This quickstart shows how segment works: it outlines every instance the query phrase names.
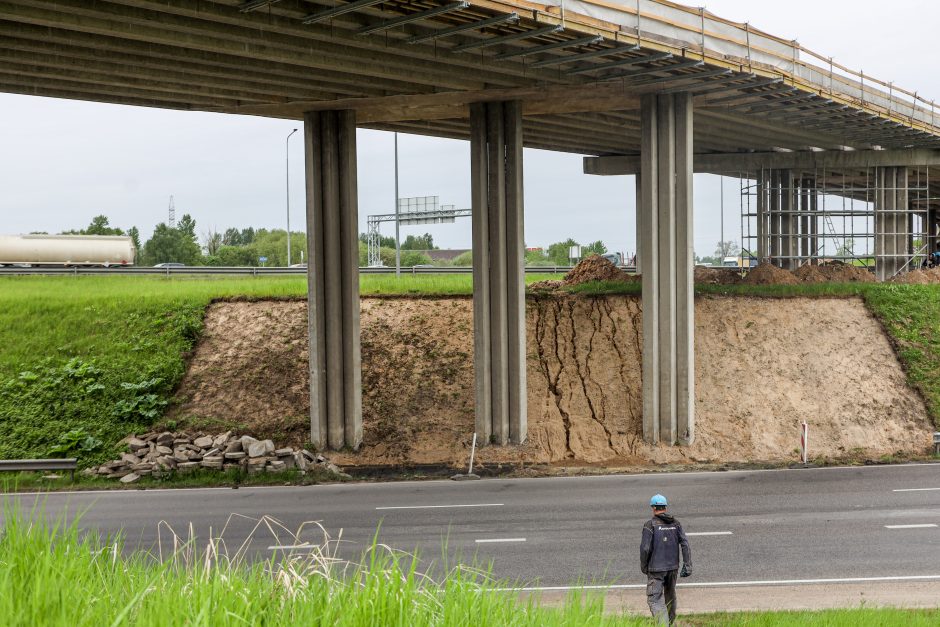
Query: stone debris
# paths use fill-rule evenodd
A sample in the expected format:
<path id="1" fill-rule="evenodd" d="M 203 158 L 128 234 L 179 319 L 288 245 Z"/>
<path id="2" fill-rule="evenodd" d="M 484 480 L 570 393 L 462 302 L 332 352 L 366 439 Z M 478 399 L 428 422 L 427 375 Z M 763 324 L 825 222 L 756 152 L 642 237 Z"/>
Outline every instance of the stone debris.
<path id="1" fill-rule="evenodd" d="M 143 476 L 157 477 L 174 472 L 182 474 L 201 469 L 224 471 L 240 469 L 248 474 L 279 473 L 294 470 L 304 473 L 317 469 L 345 478 L 349 476 L 323 456 L 306 450 L 287 447 L 277 448 L 272 440 L 260 440 L 246 435 L 240 436 L 228 431 L 221 434 L 155 432 L 142 435 L 134 435 L 124 440 L 129 451 L 122 453 L 119 459 L 83 471 L 84 475 L 115 479 L 127 484 L 136 482 Z"/>

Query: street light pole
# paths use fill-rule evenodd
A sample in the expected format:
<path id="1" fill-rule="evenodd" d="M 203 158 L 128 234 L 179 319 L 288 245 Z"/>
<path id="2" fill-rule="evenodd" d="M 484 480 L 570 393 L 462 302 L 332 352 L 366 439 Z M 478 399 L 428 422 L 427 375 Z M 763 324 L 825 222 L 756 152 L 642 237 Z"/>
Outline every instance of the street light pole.
<path id="1" fill-rule="evenodd" d="M 287 266 L 291 266 L 291 243 L 290 220 L 290 200 L 289 195 L 290 191 L 289 182 L 289 139 L 299 130 L 295 128 L 286 138 L 286 206 L 287 228 Z"/>
<path id="2" fill-rule="evenodd" d="M 396 252 L 396 277 L 400 279 L 400 227 L 399 204 L 399 184 L 398 161 L 398 133 L 394 133 L 394 154 L 395 194 L 395 230 Z"/>

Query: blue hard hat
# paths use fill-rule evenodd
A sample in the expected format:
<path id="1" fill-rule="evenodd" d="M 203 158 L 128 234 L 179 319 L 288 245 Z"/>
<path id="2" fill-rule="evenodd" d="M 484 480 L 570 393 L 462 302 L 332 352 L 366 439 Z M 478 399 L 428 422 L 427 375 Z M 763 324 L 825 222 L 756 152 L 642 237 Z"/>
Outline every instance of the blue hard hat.
<path id="1" fill-rule="evenodd" d="M 656 494 L 651 498 L 650 502 L 650 506 L 661 507 L 667 507 L 667 498 L 660 494 Z"/>

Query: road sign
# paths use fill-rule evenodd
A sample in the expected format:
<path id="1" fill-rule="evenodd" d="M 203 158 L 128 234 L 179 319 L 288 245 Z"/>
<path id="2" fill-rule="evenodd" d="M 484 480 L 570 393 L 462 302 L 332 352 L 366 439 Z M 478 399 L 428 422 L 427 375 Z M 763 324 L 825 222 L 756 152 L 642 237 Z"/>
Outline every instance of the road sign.
<path id="1" fill-rule="evenodd" d="M 268 260 L 269 259 L 265 256 L 259 256 L 259 262 L 262 263 L 266 263 Z"/>

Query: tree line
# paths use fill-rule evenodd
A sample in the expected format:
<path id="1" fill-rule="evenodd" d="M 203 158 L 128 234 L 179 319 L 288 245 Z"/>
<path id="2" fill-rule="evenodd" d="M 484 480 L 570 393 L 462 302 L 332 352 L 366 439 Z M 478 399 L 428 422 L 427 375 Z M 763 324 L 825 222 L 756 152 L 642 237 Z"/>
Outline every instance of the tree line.
<path id="1" fill-rule="evenodd" d="M 145 266 L 171 262 L 180 263 L 190 266 L 256 266 L 279 267 L 287 266 L 287 232 L 283 229 L 228 228 L 222 231 L 209 229 L 198 235 L 196 222 L 190 214 L 184 214 L 173 227 L 164 222 L 156 224 L 152 236 L 142 244 L 138 227 L 134 226 L 125 230 L 111 225 L 108 217 L 104 215 L 95 216 L 86 228 L 65 231 L 61 234 L 118 235 L 131 237 L 137 250 L 136 264 Z M 468 251 L 450 260 L 432 260 L 427 252 L 440 249 L 434 243 L 432 234 L 427 233 L 419 235 L 409 234 L 401 243 L 401 266 L 408 267 L 417 265 L 468 266 L 472 264 L 472 254 Z M 542 248 L 528 248 L 526 252 L 526 266 L 564 266 L 569 264 L 569 251 L 571 246 L 580 245 L 575 239 L 569 238 Z M 290 233 L 291 249 L 291 264 L 305 263 L 307 259 L 307 244 L 305 232 L 292 232 Z M 379 240 L 381 264 L 391 267 L 395 265 L 395 238 L 381 235 Z M 581 245 L 581 257 L 608 252 L 607 246 L 600 240 Z M 359 237 L 359 266 L 365 266 L 368 262 L 367 233 L 361 233 Z"/>

